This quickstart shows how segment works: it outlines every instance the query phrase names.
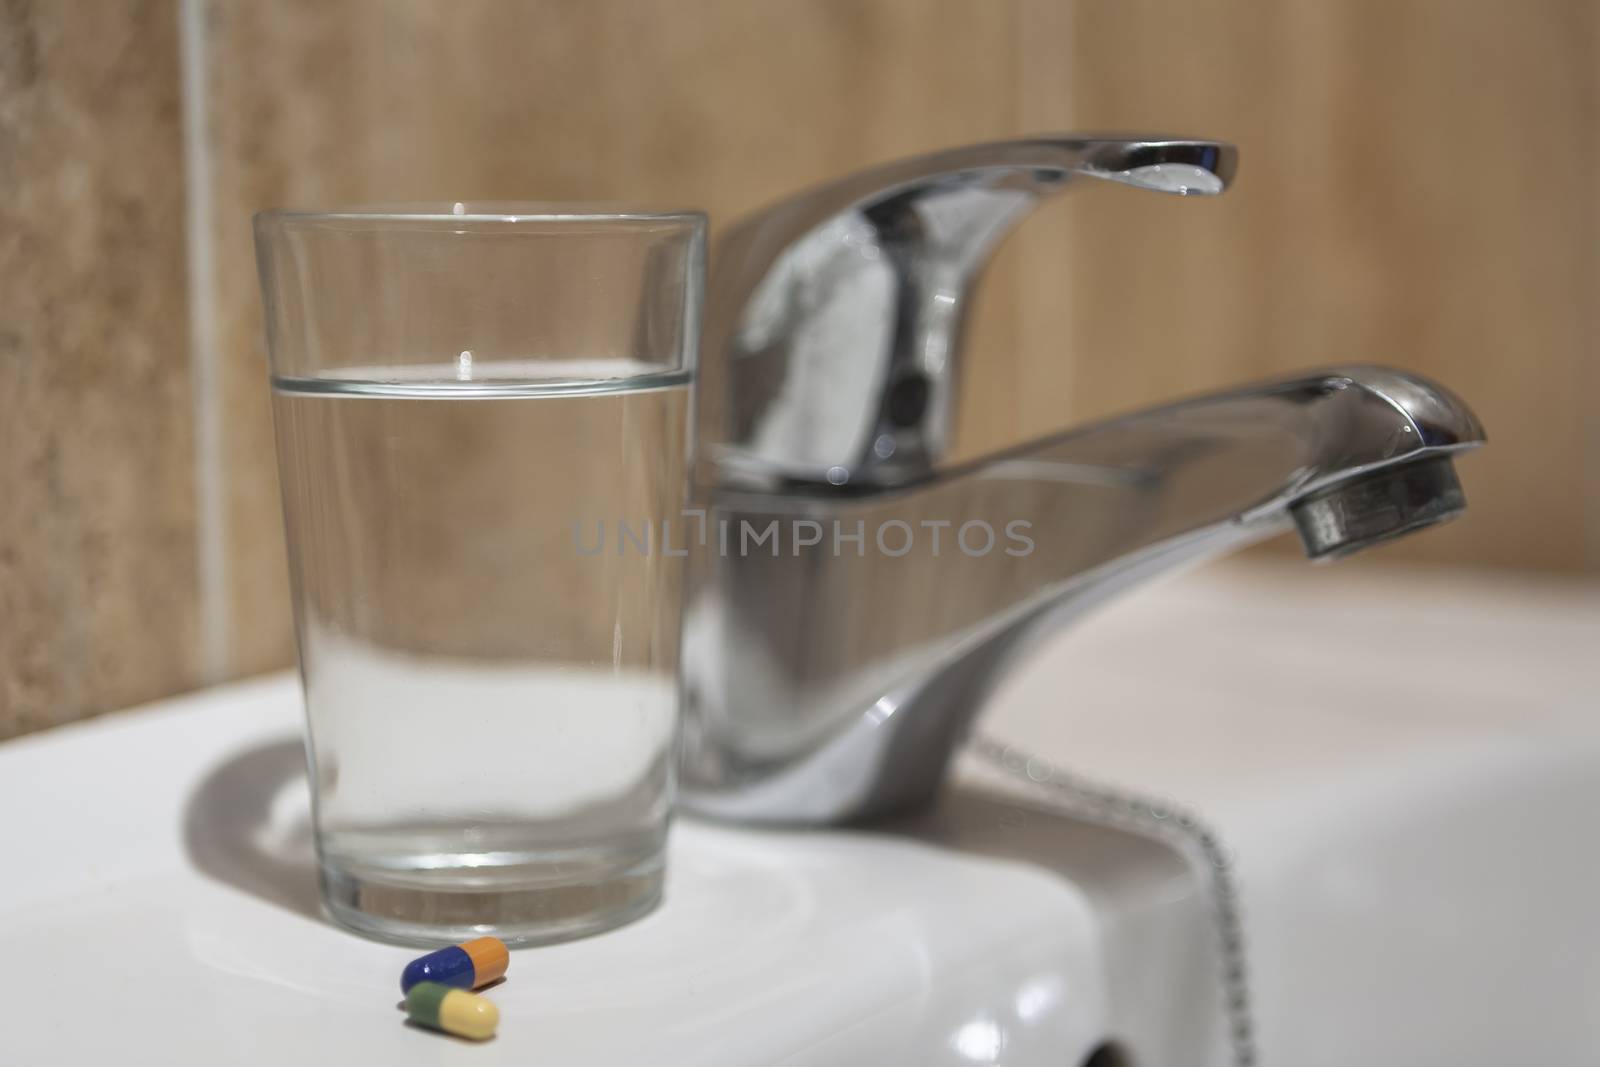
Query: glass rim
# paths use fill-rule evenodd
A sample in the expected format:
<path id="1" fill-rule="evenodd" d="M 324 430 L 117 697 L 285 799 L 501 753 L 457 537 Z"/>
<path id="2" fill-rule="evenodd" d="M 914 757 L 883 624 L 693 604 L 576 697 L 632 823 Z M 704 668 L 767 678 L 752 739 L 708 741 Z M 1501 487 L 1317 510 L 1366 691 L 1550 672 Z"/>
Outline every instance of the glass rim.
<path id="1" fill-rule="evenodd" d="M 274 208 L 257 211 L 252 219 L 257 226 L 268 226 L 326 222 L 381 222 L 498 223 L 502 224 L 575 222 L 591 224 L 613 222 L 677 223 L 704 226 L 708 217 L 703 210 L 683 208 L 650 208 L 623 204 L 547 201 L 437 201 L 347 206 L 324 209 Z"/>

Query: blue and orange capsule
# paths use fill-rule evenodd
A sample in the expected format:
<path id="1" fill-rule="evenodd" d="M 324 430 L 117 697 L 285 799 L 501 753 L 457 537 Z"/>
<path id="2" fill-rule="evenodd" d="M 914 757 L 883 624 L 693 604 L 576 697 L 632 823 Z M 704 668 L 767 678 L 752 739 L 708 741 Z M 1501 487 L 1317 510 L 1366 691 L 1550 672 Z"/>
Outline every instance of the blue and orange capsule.
<path id="1" fill-rule="evenodd" d="M 480 988 L 497 980 L 505 974 L 509 963 L 509 953 L 506 945 L 495 937 L 482 937 L 438 950 L 414 960 L 405 967 L 401 981 L 402 992 L 407 994 L 420 983 L 429 982 L 452 988 L 468 990 Z"/>

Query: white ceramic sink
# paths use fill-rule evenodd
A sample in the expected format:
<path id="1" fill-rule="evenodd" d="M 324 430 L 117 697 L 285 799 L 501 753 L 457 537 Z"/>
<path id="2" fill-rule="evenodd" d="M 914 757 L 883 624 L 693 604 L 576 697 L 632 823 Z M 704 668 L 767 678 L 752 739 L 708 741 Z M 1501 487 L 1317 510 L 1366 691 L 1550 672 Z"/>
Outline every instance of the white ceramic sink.
<path id="1" fill-rule="evenodd" d="M 1230 845 L 1241 887 L 1261 1063 L 1298 1066 L 1591 1065 L 1600 1061 L 1600 837 L 1600 586 L 1283 562 L 1219 565 L 1139 593 L 1103 612 L 1013 678 L 987 713 L 984 731 L 1039 747 L 1112 783 L 1168 793 L 1202 812 Z"/>
<path id="2" fill-rule="evenodd" d="M 1109 1038 L 1142 1065 L 1226 1062 L 1204 893 L 1165 848 L 994 795 L 994 782 L 968 767 L 936 812 L 878 831 L 773 833 L 680 822 L 674 831 L 667 901 L 653 916 L 603 937 L 515 954 L 508 981 L 492 992 L 504 1019 L 496 1041 L 476 1047 L 402 1025 L 397 980 L 409 950 L 366 942 L 326 925 L 316 907 L 297 741 L 299 702 L 293 679 L 276 675 L 0 745 L 0 951 L 11 964 L 0 970 L 0 1064 L 558 1063 L 563 1064 L 1077 1064 Z M 1600 808 L 1599 595 L 1468 578 L 1233 565 L 1172 580 L 1107 609 L 1018 671 L 985 715 L 983 730 L 1126 787 L 1170 795 L 1203 811 L 1229 842 L 1241 881 L 1261 1058 L 1265 1064 L 1591 1064 L 1600 1045 L 1600 848 L 1589 822 Z"/>

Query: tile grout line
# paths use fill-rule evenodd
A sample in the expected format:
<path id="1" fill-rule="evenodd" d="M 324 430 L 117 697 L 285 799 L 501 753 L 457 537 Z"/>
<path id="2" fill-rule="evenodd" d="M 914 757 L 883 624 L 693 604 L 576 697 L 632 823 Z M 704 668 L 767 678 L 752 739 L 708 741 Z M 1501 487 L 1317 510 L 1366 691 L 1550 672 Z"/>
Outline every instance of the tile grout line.
<path id="1" fill-rule="evenodd" d="M 214 281 L 215 259 L 211 228 L 211 166 L 207 103 L 205 0 L 179 0 L 179 14 L 190 372 L 191 376 L 195 506 L 198 552 L 200 666 L 203 685 L 226 681 L 230 625 L 226 571 L 224 484 L 221 456 L 221 416 L 217 386 L 217 330 Z"/>
<path id="2" fill-rule="evenodd" d="M 1579 388 L 1600 389 L 1600 326 L 1600 301 L 1590 299 L 1586 324 L 1590 328 L 1584 341 L 1585 351 L 1581 365 L 1588 367 L 1588 377 L 1578 382 Z M 1587 275 L 1592 298 L 1600 293 L 1600 212 L 1591 196 L 1586 201 L 1590 216 L 1585 251 L 1587 259 Z M 1586 494 L 1588 502 L 1586 549 L 1581 564 L 1589 574 L 1600 573 L 1600 491 Z M 1589 79 L 1588 92 L 1589 101 L 1587 131 L 1591 166 L 1600 162 L 1600 134 L 1596 133 L 1595 117 L 1600 111 L 1600 76 L 1596 75 L 1595 63 L 1588 64 Z M 1600 13 L 1591 5 L 1585 9 L 1588 18 L 1587 39 L 1591 60 L 1600 48 Z M 1600 461 L 1600 420 L 1591 420 L 1587 442 L 1591 457 Z M 1600 474 L 1590 473 L 1590 488 L 1600 489 Z"/>

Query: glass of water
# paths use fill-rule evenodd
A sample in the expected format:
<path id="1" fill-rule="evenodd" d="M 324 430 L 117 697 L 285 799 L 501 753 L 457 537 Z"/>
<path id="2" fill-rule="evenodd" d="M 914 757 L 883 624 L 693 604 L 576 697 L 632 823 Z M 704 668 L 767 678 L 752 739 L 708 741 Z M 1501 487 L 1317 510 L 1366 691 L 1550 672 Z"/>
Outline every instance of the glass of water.
<path id="1" fill-rule="evenodd" d="M 607 929 L 649 911 L 661 896 L 678 708 L 676 679 L 688 419 L 704 256 L 704 217 L 696 213 L 603 212 L 530 205 L 447 204 L 414 208 L 260 214 L 256 227 L 301 674 L 307 711 L 310 778 L 324 901 L 336 921 L 381 939 L 430 945 L 490 933 L 515 944 L 557 940 Z"/>

